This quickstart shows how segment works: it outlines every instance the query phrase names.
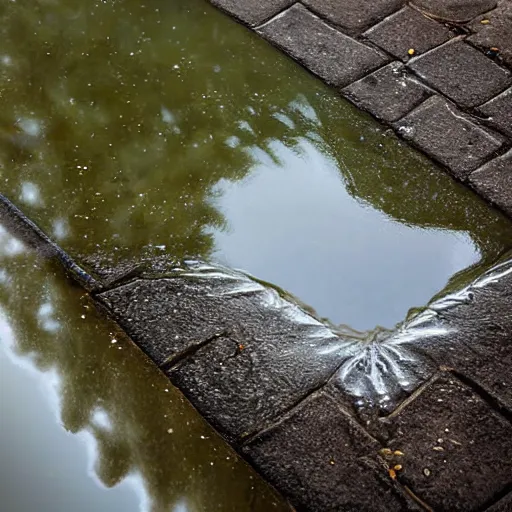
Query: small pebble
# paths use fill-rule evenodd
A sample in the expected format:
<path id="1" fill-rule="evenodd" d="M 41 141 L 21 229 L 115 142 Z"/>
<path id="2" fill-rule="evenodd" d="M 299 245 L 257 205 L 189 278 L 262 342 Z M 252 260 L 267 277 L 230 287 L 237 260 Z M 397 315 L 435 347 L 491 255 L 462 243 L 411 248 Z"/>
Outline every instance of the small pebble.
<path id="1" fill-rule="evenodd" d="M 411 55 L 411 56 L 415 54 L 415 50 L 412 48 L 408 50 L 408 54 Z"/>
<path id="2" fill-rule="evenodd" d="M 444 448 L 440 446 L 435 446 L 437 447 L 433 447 L 433 451 L 434 450 L 439 452 L 444 451 Z"/>
<path id="3" fill-rule="evenodd" d="M 170 428 L 166 431 L 170 434 L 174 433 L 173 432 L 173 429 L 171 428 Z"/>
<path id="4" fill-rule="evenodd" d="M 430 476 L 431 472 L 428 468 L 425 468 L 423 471 L 423 472 L 427 477 Z"/>
<path id="5" fill-rule="evenodd" d="M 479 23 L 484 24 L 489 24 L 490 22 L 490 20 L 488 19 L 484 19 Z"/>

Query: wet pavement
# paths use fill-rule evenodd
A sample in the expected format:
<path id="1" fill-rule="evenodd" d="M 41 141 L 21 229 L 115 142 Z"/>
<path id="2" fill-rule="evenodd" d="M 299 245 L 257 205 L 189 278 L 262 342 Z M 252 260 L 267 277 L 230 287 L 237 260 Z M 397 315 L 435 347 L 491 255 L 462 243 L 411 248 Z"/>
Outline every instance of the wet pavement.
<path id="1" fill-rule="evenodd" d="M 112 321 L 107 321 L 87 295 L 66 279 L 62 271 L 28 252 L 2 228 L 0 234 L 0 492 L 5 512 L 50 511 L 191 511 L 290 510 L 279 497 L 225 444 L 169 382 Z"/>
<path id="2" fill-rule="evenodd" d="M 65 429 L 91 441 L 98 454 L 83 458 L 101 490 L 94 499 L 123 503 L 138 492 L 146 506 L 159 510 L 260 510 L 284 506 L 197 416 L 168 380 L 176 384 L 208 422 L 300 510 L 418 510 L 482 511 L 499 503 L 511 489 L 510 294 L 512 227 L 508 219 L 309 74 L 254 35 L 203 2 L 125 2 L 76 5 L 72 2 L 0 6 L 5 51 L 0 60 L 0 91 L 6 103 L 0 118 L 0 193 L 0 214 L 6 227 L 52 262 L 28 272 L 26 261 L 19 276 L 6 265 L 4 342 L 8 347 L 4 376 L 19 380 L 21 366 L 38 368 L 31 374 L 57 388 L 54 409 Z M 455 100 L 471 108 L 497 94 L 508 80 L 508 71 L 454 36 L 453 29 L 419 13 L 393 0 L 358 11 L 358 2 L 349 2 L 344 10 L 317 1 L 294 5 L 260 31 L 330 83 L 339 85 L 353 101 L 394 126 L 420 147 L 437 137 L 428 150 L 460 178 L 480 176 L 490 190 L 495 183 L 488 177 L 507 167 L 507 153 L 473 173 L 473 169 L 508 148 L 505 137 L 456 113 L 452 103 L 431 91 L 447 85 L 435 75 L 436 55 L 460 63 L 461 55 L 485 61 L 490 79 L 481 91 L 466 85 L 479 78 L 466 66 Z M 387 23 L 407 24 L 409 18 L 420 25 L 439 24 L 434 40 L 422 40 L 415 59 L 391 38 Z M 247 3 L 218 0 L 222 8 L 254 15 L 247 23 L 257 25 L 291 2 L 263 2 L 255 12 Z M 56 259 L 91 293 L 85 294 L 57 275 Z M 323 48 L 336 44 L 337 66 L 330 66 Z M 83 470 L 79 497 L 91 483 L 83 464 L 67 472 Z M 6 252 L 22 259 L 15 246 L 4 233 Z M 153 363 L 136 351 L 123 331 L 149 356 Z M 95 306 L 118 322 L 107 324 Z M 288 36 L 300 30 L 303 37 L 297 42 Z M 376 48 L 379 43 L 403 63 Z M 33 454 L 43 466 L 49 457 Z M 56 438 L 63 433 L 50 421 Z M 61 499 L 77 499 L 73 490 Z M 55 242 L 38 232 L 33 221 Z"/>

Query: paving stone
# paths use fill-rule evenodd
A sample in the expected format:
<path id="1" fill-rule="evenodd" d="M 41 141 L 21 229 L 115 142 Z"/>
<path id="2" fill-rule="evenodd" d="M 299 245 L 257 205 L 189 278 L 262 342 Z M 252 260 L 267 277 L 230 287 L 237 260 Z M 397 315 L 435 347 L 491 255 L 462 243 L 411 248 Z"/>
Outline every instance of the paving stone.
<path id="1" fill-rule="evenodd" d="M 510 215 L 512 216 L 512 150 L 504 155 L 493 160 L 471 174 L 469 180 L 473 187 L 484 197 L 497 205 Z"/>
<path id="2" fill-rule="evenodd" d="M 452 377 L 446 376 L 429 387 L 392 419 L 395 436 L 390 443 L 390 448 L 404 453 L 400 481 L 409 486 L 417 496 L 438 512 L 478 512 L 499 493 L 512 483 L 512 425 L 494 410 L 471 389 Z"/>
<path id="3" fill-rule="evenodd" d="M 415 55 L 421 54 L 447 41 L 451 35 L 450 31 L 446 26 L 427 17 L 416 10 L 406 6 L 401 10 L 386 19 L 366 32 L 364 36 L 377 45 L 397 58 L 408 61 L 410 57 L 408 53 L 409 49 L 414 49 Z"/>
<path id="4" fill-rule="evenodd" d="M 343 89 L 343 93 L 361 108 L 368 111 L 378 118 L 388 122 L 396 121 L 424 101 L 431 93 L 426 87 L 410 77 L 402 64 L 397 62 L 393 62 Z"/>
<path id="5" fill-rule="evenodd" d="M 413 0 L 411 3 L 426 12 L 434 16 L 444 20 L 458 22 L 465 22 L 470 20 L 475 17 L 496 7 L 497 0 Z"/>
<path id="6" fill-rule="evenodd" d="M 512 137 L 512 87 L 501 94 L 478 108 L 482 114 L 488 117 L 487 122 L 493 126 L 499 129 L 503 132 Z"/>
<path id="7" fill-rule="evenodd" d="M 338 343 L 338 338 L 330 330 L 283 299 L 273 290 L 259 285 L 252 291 L 246 288 L 251 284 L 249 280 L 241 282 L 240 293 L 231 287 L 233 280 L 216 277 L 205 280 L 176 277 L 164 279 L 140 280 L 101 294 L 100 298 L 110 309 L 120 324 L 137 344 L 159 365 L 165 365 L 172 380 L 210 422 L 231 440 L 261 427 L 267 422 L 302 399 L 306 395 L 326 382 L 336 369 L 339 362 L 335 356 L 320 353 L 329 341 Z M 172 369 L 167 367 L 180 357 L 185 358 Z"/>
<path id="8" fill-rule="evenodd" d="M 505 497 L 500 500 L 490 508 L 485 511 L 486 512 L 508 512 L 512 511 L 512 492 L 508 494 Z"/>
<path id="9" fill-rule="evenodd" d="M 483 103 L 504 90 L 511 81 L 509 72 L 500 67 L 480 52 L 462 41 L 446 44 L 410 61 L 407 65 L 429 84 L 463 107 L 472 107 Z"/>
<path id="10" fill-rule="evenodd" d="M 393 487 L 385 469 L 376 462 L 380 445 L 373 439 L 331 399 L 323 394 L 318 394 L 299 406 L 292 415 L 249 443 L 243 451 L 263 476 L 279 487 L 299 511 L 319 511 L 374 512 L 411 510 Z"/>
<path id="11" fill-rule="evenodd" d="M 396 123 L 397 130 L 405 139 L 410 141 L 434 159 L 447 166 L 455 177 L 465 179 L 469 173 L 487 161 L 504 143 L 500 137 L 487 131 L 473 123 L 454 107 L 437 95 L 428 99 L 416 109 Z"/>
<path id="12" fill-rule="evenodd" d="M 374 0 L 370 2 L 362 2 L 359 0 L 345 0 L 341 2 L 338 0 L 303 0 L 304 4 L 324 18 L 328 20 L 332 23 L 351 33 L 357 33 L 374 24 L 390 14 L 401 8 L 405 2 L 404 0 Z"/>
<path id="13" fill-rule="evenodd" d="M 259 0 L 255 2 L 254 0 L 210 0 L 212 4 L 216 6 L 249 25 L 254 26 L 261 24 L 277 14 L 287 7 L 293 4 L 296 0 Z"/>
<path id="14" fill-rule="evenodd" d="M 504 61 L 508 66 L 512 68 L 512 3 L 508 0 L 499 1 L 498 8 L 484 16 L 480 16 L 472 22 L 469 28 L 475 33 L 467 39 L 472 43 L 488 52 L 492 48 L 498 48 L 498 57 Z M 481 24 L 482 19 L 489 20 L 489 23 Z"/>
<path id="15" fill-rule="evenodd" d="M 296 4 L 283 14 L 263 26 L 259 32 L 270 41 L 284 50 L 310 70 L 330 84 L 336 86 L 345 86 L 386 63 L 389 59 L 378 51 L 354 40 L 329 26 L 301 5 Z"/>

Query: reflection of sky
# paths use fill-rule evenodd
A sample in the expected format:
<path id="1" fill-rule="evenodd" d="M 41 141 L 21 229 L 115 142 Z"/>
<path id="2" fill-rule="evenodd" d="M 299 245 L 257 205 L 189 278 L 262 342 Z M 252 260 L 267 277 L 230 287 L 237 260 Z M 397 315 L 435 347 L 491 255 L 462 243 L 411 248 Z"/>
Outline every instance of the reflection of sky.
<path id="1" fill-rule="evenodd" d="M 228 265 L 241 268 L 290 292 L 334 322 L 347 324 L 356 329 L 372 328 L 376 325 L 391 327 L 403 319 L 410 307 L 424 305 L 442 288 L 453 274 L 479 260 L 479 255 L 468 234 L 433 229 L 427 230 L 408 226 L 392 221 L 381 212 L 355 201 L 344 188 L 339 172 L 333 163 L 309 144 L 303 143 L 304 155 L 300 157 L 281 145 L 274 147 L 284 167 L 276 166 L 270 159 L 258 154 L 261 163 L 247 180 L 236 183 L 220 182 L 222 192 L 217 204 L 229 220 L 229 230 L 215 233 L 217 252 L 216 257 Z"/>
<path id="2" fill-rule="evenodd" d="M 66 511 L 81 512 L 100 511 L 127 512 L 140 510 L 139 500 L 134 499 L 134 489 L 127 480 L 113 489 L 106 489 L 95 476 L 93 465 L 98 456 L 94 436 L 84 431 L 77 435 L 69 435 L 62 427 L 59 420 L 58 377 L 55 372 L 40 373 L 32 366 L 27 358 L 17 358 L 10 350 L 14 343 L 12 331 L 3 313 L 0 317 L 0 494 L 2 498 L 2 510 L 10 512 L 25 512 L 29 511 L 48 512 Z M 137 488 L 137 494 L 142 498 L 143 489 Z"/>

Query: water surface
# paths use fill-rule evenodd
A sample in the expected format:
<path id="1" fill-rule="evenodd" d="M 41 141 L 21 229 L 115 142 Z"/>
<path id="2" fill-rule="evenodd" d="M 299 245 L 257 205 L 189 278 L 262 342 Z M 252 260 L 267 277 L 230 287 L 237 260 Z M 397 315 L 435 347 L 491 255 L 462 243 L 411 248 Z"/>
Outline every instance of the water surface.
<path id="1" fill-rule="evenodd" d="M 379 324 L 390 327 L 402 320 L 410 307 L 422 305 L 446 285 L 451 275 L 477 264 L 488 265 L 512 244 L 511 224 L 471 193 L 361 113 L 269 45 L 200 0 L 97 1 L 29 1 L 4 3 L 0 8 L 2 47 L 0 59 L 0 93 L 3 101 L 0 116 L 0 188 L 70 252 L 106 267 L 153 255 L 175 260 L 194 256 L 241 268 L 288 291 L 334 322 L 365 330 Z"/>
<path id="2" fill-rule="evenodd" d="M 139 350 L 96 311 L 90 299 L 55 270 L 26 252 L 20 244 L 0 228 L 0 482 L 1 510 L 7 512 L 26 512 L 30 510 L 45 512 L 136 512 L 284 511 L 289 510 L 274 493 L 214 432 L 183 397 Z"/>

